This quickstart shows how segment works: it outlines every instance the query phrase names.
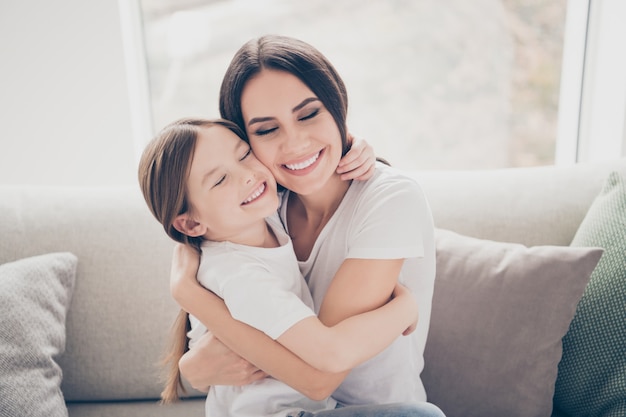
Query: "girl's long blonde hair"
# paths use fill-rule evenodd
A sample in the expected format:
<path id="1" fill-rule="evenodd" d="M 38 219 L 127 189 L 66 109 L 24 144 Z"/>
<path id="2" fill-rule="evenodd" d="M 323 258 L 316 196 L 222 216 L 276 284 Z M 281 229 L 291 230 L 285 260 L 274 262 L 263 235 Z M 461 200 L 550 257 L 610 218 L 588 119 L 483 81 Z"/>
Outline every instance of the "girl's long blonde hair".
<path id="1" fill-rule="evenodd" d="M 205 119 L 182 119 L 168 125 L 146 146 L 140 161 L 138 171 L 139 184 L 145 200 L 151 212 L 163 227 L 168 236 L 178 242 L 190 245 L 200 252 L 203 237 L 190 237 L 177 230 L 173 225 L 176 217 L 189 211 L 190 208 L 186 185 L 198 135 L 199 129 L 215 126 L 221 126 L 230 130 L 245 141 L 245 135 L 233 122 L 220 119 L 209 120 Z M 161 363 L 164 369 L 164 381 L 165 387 L 161 394 L 161 403 L 168 404 L 179 400 L 179 392 L 186 393 L 179 369 L 179 361 L 188 349 L 188 341 L 187 333 L 190 329 L 189 314 L 181 309 L 172 325 L 169 343 Z"/>
<path id="2" fill-rule="evenodd" d="M 190 330 L 189 314 L 181 308 L 172 326 L 167 349 L 165 354 L 161 362 L 164 372 L 163 376 L 164 388 L 160 395 L 161 399 L 160 404 L 169 404 L 178 401 L 180 397 L 180 393 L 186 394 L 186 390 L 182 382 L 179 366 L 179 362 L 181 358 L 188 350 L 188 344 L 189 340 L 186 333 Z"/>

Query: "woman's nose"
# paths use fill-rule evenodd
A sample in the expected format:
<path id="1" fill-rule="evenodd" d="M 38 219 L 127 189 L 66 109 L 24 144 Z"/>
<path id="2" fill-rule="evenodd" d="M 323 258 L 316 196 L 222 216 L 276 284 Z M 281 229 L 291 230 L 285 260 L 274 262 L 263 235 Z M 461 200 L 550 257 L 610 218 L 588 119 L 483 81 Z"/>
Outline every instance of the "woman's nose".
<path id="1" fill-rule="evenodd" d="M 296 154 L 303 150 L 306 150 L 309 144 L 308 136 L 305 132 L 298 130 L 292 130 L 286 134 L 282 142 L 282 149 L 284 153 L 291 154 Z"/>

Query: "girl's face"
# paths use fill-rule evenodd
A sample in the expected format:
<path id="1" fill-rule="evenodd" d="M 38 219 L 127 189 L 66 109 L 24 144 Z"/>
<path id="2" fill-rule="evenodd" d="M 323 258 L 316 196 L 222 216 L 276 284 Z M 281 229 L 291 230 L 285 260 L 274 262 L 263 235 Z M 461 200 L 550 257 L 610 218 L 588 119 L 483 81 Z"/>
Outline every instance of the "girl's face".
<path id="1" fill-rule="evenodd" d="M 207 230 L 201 234 L 212 241 L 225 241 L 242 242 L 242 237 L 260 229 L 251 227 L 258 225 L 261 220 L 275 212 L 278 206 L 278 199 L 275 180 L 267 168 L 255 157 L 248 144 L 227 128 L 220 126 L 200 127 L 187 183 L 188 198 L 191 205 L 191 217 Z"/>
<path id="2" fill-rule="evenodd" d="M 287 72 L 272 70 L 264 70 L 249 80 L 243 90 L 241 100 L 242 111 L 248 137 L 255 154 L 262 163 L 269 168 L 278 183 L 298 194 L 307 195 L 320 190 L 334 176 L 342 151 L 341 137 L 335 121 L 324 105 L 306 85 L 295 76 Z"/>

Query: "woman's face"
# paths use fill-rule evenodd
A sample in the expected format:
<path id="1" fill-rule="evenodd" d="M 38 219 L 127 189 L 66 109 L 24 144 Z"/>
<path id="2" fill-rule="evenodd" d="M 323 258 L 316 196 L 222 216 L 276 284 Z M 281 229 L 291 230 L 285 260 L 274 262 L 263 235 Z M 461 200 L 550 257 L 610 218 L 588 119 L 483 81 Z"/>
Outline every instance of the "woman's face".
<path id="1" fill-rule="evenodd" d="M 331 177 L 336 176 L 335 171 L 342 154 L 341 136 L 334 119 L 324 105 L 308 87 L 295 76 L 287 72 L 272 70 L 262 70 L 259 74 L 249 80 L 243 90 L 241 100 L 243 117 L 250 143 L 258 159 L 267 166 L 280 184 L 297 194 L 308 195 L 323 188 Z"/>

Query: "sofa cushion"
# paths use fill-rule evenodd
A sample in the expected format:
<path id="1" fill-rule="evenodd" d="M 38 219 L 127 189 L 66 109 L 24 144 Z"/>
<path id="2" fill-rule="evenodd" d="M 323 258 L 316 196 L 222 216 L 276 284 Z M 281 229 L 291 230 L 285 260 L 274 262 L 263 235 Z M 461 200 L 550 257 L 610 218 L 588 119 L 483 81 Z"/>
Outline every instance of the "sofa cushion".
<path id="1" fill-rule="evenodd" d="M 430 331 L 425 351 L 425 366 L 423 378 L 429 401 L 439 406 L 448 417 L 532 417 L 550 414 L 557 370 L 562 351 L 561 339 L 566 333 L 586 284 L 602 253 L 601 249 L 552 246 L 527 247 L 519 244 L 497 242 L 469 237 L 438 228 L 436 236 L 437 250 L 437 268 Z"/>
<path id="2" fill-rule="evenodd" d="M 626 178 L 615 171 L 609 177 L 603 189 L 592 205 L 573 239 L 572 246 L 599 246 L 606 249 L 585 290 L 569 330 L 563 340 L 563 357 L 560 364 L 555 393 L 555 406 L 572 416 L 585 415 L 608 417 L 626 417 Z"/>
<path id="3" fill-rule="evenodd" d="M 53 253 L 28 258 L 0 265 L 0 375 L 0 414 L 9 416 L 52 417 L 68 415 L 61 389 L 62 371 L 54 358 L 64 351 L 66 338 L 65 329 L 65 321 L 74 286 L 77 257 L 70 253 Z"/>

